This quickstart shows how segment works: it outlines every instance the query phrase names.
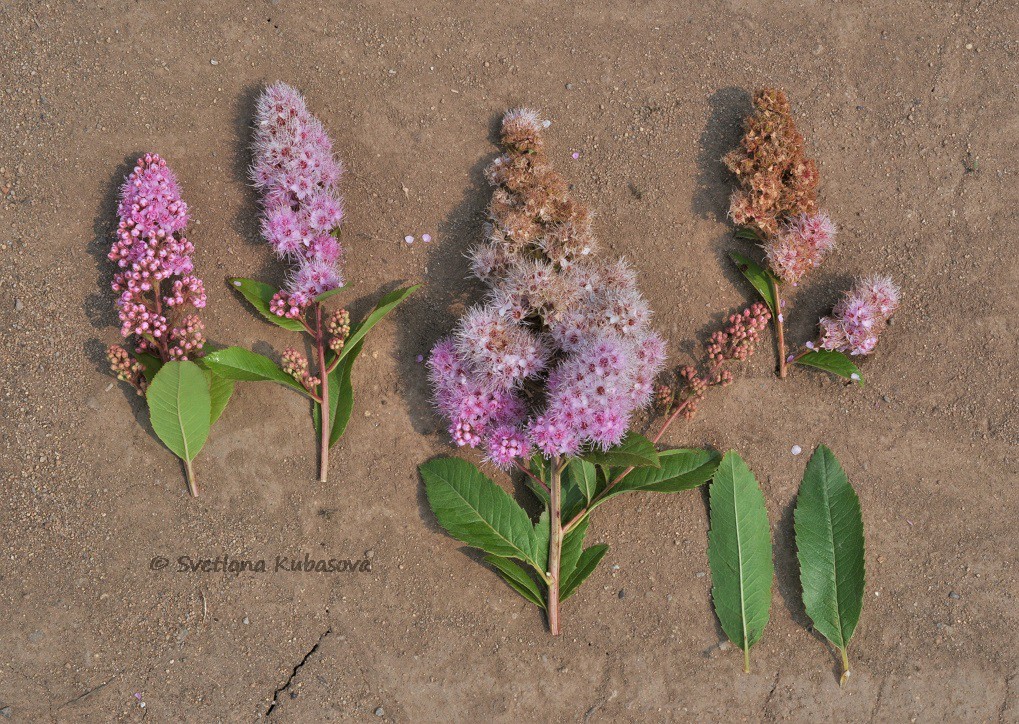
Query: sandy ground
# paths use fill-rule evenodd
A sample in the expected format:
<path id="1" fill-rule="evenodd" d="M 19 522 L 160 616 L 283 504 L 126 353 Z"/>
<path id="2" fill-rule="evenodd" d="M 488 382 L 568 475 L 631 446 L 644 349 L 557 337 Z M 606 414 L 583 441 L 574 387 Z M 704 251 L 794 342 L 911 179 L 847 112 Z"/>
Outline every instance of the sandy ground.
<path id="1" fill-rule="evenodd" d="M 0 715 L 14 721 L 245 721 L 269 716 L 280 721 L 485 719 L 604 720 L 1017 721 L 1016 398 L 1017 61 L 1019 25 L 1010 2 L 830 2 L 588 3 L 563 11 L 546 2 L 453 3 L 121 2 L 0 4 L 0 344 L 3 371 L 0 530 Z M 794 300 L 792 336 L 801 341 L 853 275 L 881 270 L 901 281 L 906 302 L 864 370 L 869 385 L 854 389 L 802 369 L 784 383 L 773 377 L 768 350 L 757 356 L 733 386 L 708 400 L 695 422 L 671 430 L 668 444 L 740 449 L 763 483 L 774 533 L 777 575 L 771 622 L 745 676 L 738 651 L 721 649 L 706 576 L 706 507 L 703 495 L 625 497 L 595 517 L 591 535 L 612 545 L 606 561 L 565 609 L 565 636 L 552 641 L 540 616 L 438 528 L 424 501 L 416 464 L 451 448 L 429 406 L 424 369 L 417 361 L 475 294 L 462 254 L 478 237 L 497 119 L 505 108 L 528 103 L 548 114 L 553 156 L 597 213 L 597 231 L 609 251 L 632 259 L 678 362 L 713 323 L 751 297 L 724 254 L 740 247 L 723 218 L 731 183 L 717 159 L 736 141 L 752 89 L 765 83 L 787 88 L 824 178 L 823 201 L 843 229 L 839 250 Z M 359 395 L 354 420 L 334 453 L 333 482 L 317 484 L 310 412 L 298 397 L 270 384 L 241 385 L 198 462 L 204 496 L 188 499 L 178 464 L 152 435 L 140 402 L 106 374 L 102 349 L 117 338 L 109 279 L 115 189 L 139 152 L 158 150 L 177 171 L 195 218 L 189 234 L 211 299 L 205 317 L 212 340 L 280 351 L 288 335 L 253 316 L 226 287 L 228 274 L 279 281 L 283 273 L 257 235 L 255 197 L 244 181 L 253 99 L 262 84 L 279 78 L 298 86 L 326 124 L 346 165 L 348 271 L 355 317 L 398 282 L 425 281 L 427 288 L 374 332 L 353 376 Z M 864 612 L 851 651 L 857 670 L 840 692 L 833 653 L 810 631 L 796 589 L 791 507 L 806 458 L 789 452 L 823 442 L 835 449 L 860 494 L 866 523 L 868 580 Z M 301 556 L 372 559 L 370 574 L 177 573 L 176 558 Z M 402 236 L 426 232 L 436 241 L 406 246 Z M 165 570 L 149 569 L 157 555 L 172 560 Z"/>

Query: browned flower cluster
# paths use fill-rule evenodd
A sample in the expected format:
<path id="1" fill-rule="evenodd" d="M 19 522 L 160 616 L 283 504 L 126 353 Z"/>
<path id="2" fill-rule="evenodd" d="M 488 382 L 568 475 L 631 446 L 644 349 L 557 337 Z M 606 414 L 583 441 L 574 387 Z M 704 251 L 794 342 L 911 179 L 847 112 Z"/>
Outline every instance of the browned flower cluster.
<path id="1" fill-rule="evenodd" d="M 737 225 L 752 228 L 765 238 L 776 235 L 783 220 L 797 215 L 815 213 L 817 205 L 818 170 L 815 161 L 804 156 L 804 139 L 796 129 L 788 99 L 783 91 L 776 89 L 762 89 L 756 93 L 753 102 L 756 112 L 747 119 L 745 134 L 739 146 L 724 157 L 723 162 L 739 179 L 741 188 L 732 195 L 729 214 Z"/>
<path id="2" fill-rule="evenodd" d="M 502 140 L 507 152 L 496 159 L 486 170 L 486 177 L 495 188 L 488 210 L 492 222 L 486 227 L 487 243 L 475 251 L 475 269 L 483 279 L 493 272 L 498 277 L 513 257 L 542 257 L 563 268 L 594 251 L 595 240 L 592 232 L 590 210 L 571 195 L 569 184 L 552 166 L 544 150 L 543 124 L 535 112 L 528 109 L 517 109 L 507 114 L 502 126 Z"/>

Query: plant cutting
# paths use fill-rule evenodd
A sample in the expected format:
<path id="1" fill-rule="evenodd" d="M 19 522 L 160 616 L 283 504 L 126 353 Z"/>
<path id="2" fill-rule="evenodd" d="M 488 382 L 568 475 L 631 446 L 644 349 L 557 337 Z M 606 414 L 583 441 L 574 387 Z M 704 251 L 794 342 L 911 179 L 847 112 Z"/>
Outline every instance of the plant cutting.
<path id="1" fill-rule="evenodd" d="M 266 319 L 279 327 L 304 334 L 311 351 L 311 359 L 294 346 L 283 351 L 281 365 L 267 357 L 237 346 L 214 352 L 206 358 L 206 364 L 223 377 L 234 380 L 264 380 L 276 382 L 307 397 L 312 403 L 313 419 L 319 441 L 319 482 L 328 480 L 329 451 L 346 429 L 353 407 L 351 371 L 368 331 L 420 286 L 407 287 L 385 294 L 364 320 L 352 325 L 348 310 L 329 311 L 325 303 L 346 288 L 340 269 L 342 260 L 341 228 L 344 212 L 337 186 L 343 170 L 332 153 L 332 144 L 321 122 L 311 114 L 301 93 L 283 82 L 266 87 L 257 102 L 252 180 L 262 195 L 262 233 L 279 259 L 291 266 L 289 278 L 282 289 L 248 278 L 230 278 L 231 285 Z"/>
<path id="2" fill-rule="evenodd" d="M 707 387 L 729 381 L 723 363 L 748 356 L 767 310 L 760 308 L 730 321 L 730 337 L 717 337 L 710 368 L 696 372 L 696 390 L 670 397 L 668 417 L 652 441 L 630 429 L 634 416 L 653 400 L 655 379 L 665 361 L 665 342 L 650 326 L 650 308 L 636 286 L 636 275 L 626 262 L 599 260 L 588 208 L 576 199 L 545 151 L 544 129 L 550 124 L 532 110 L 516 109 L 503 116 L 501 139 L 504 151 L 485 172 L 493 190 L 483 242 L 470 253 L 472 273 L 488 286 L 486 300 L 462 316 L 453 335 L 436 343 L 428 362 L 436 403 L 455 445 L 481 449 L 489 465 L 522 475 L 542 511 L 534 523 L 518 503 L 471 462 L 460 458 L 440 457 L 420 465 L 429 503 L 440 524 L 455 538 L 486 553 L 486 562 L 520 595 L 546 612 L 552 635 L 561 633 L 561 606 L 592 573 L 609 548 L 604 543 L 583 547 L 593 511 L 625 491 L 676 492 L 696 487 L 710 479 L 719 461 L 714 451 L 689 449 L 656 450 L 655 444 L 683 411 L 691 411 Z"/>
<path id="3" fill-rule="evenodd" d="M 132 341 L 133 353 L 118 344 L 108 347 L 107 356 L 112 372 L 146 399 L 154 432 L 183 462 L 189 490 L 193 496 L 199 495 L 193 461 L 205 444 L 211 425 L 220 417 L 232 394 L 233 383 L 199 366 L 206 343 L 203 324 L 197 312 L 206 306 L 207 299 L 202 280 L 195 275 L 192 257 L 194 245 L 183 235 L 188 222 L 188 208 L 181 196 L 176 176 L 158 154 L 147 154 L 140 158 L 121 188 L 117 234 L 108 257 L 119 266 L 111 285 L 118 296 L 116 304 L 123 338 Z"/>
<path id="4" fill-rule="evenodd" d="M 865 582 L 865 552 L 862 514 L 859 500 L 843 469 L 829 448 L 821 444 L 813 454 L 806 468 L 797 497 L 794 513 L 794 528 L 804 607 L 814 626 L 839 652 L 842 664 L 840 685 L 844 685 L 850 675 L 848 647 L 861 615 Z"/>
<path id="5" fill-rule="evenodd" d="M 796 127 L 786 93 L 777 89 L 764 89 L 756 93 L 753 100 L 755 111 L 746 121 L 745 133 L 738 147 L 725 156 L 723 161 L 741 184 L 731 197 L 729 215 L 737 227 L 736 237 L 757 242 L 764 253 L 764 266 L 735 251 L 730 255 L 743 275 L 749 280 L 769 308 L 775 328 L 779 378 L 785 378 L 792 363 L 815 367 L 863 384 L 861 372 L 850 357 L 872 353 L 881 330 L 898 306 L 899 291 L 889 277 L 877 276 L 862 279 L 834 311 L 834 316 L 820 319 L 820 337 L 807 343 L 796 353 L 787 353 L 785 287 L 796 287 L 834 249 L 837 229 L 828 214 L 819 208 L 817 194 L 819 175 L 816 162 L 805 155 L 804 139 Z"/>

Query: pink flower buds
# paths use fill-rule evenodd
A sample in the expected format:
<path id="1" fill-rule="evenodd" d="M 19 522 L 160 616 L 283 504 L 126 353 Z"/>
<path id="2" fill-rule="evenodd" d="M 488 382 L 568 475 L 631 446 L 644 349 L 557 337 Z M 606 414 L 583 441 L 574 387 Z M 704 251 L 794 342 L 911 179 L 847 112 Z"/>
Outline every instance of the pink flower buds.
<path id="1" fill-rule="evenodd" d="M 835 246 L 836 227 L 826 213 L 822 212 L 811 214 L 801 214 L 782 224 L 777 235 L 770 238 L 762 245 L 770 268 L 782 281 L 795 285 L 809 271 L 820 264 L 823 259 Z"/>

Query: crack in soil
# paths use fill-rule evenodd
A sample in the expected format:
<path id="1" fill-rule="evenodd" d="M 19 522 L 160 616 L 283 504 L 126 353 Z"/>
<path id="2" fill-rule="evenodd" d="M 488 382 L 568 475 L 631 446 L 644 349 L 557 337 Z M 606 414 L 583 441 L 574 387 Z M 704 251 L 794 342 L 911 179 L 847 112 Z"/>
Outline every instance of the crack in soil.
<path id="1" fill-rule="evenodd" d="M 331 627 L 320 635 L 318 639 L 312 647 L 307 651 L 303 657 L 294 667 L 290 675 L 284 683 L 274 691 L 272 700 L 265 714 L 266 717 L 270 716 L 277 707 L 280 694 L 289 689 L 293 681 L 302 667 L 307 663 L 310 658 L 318 649 L 321 643 L 327 636 L 331 634 Z"/>

